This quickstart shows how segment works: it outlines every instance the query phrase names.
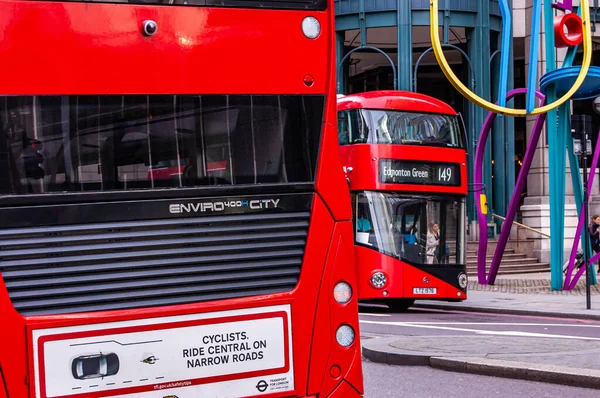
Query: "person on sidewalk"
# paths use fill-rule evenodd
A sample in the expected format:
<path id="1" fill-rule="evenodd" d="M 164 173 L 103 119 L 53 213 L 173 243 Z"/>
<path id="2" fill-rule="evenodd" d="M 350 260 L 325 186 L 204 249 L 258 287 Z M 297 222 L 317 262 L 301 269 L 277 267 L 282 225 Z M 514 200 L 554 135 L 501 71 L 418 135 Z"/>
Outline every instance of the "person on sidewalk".
<path id="1" fill-rule="evenodd" d="M 592 247 L 595 254 L 600 253 L 600 215 L 594 215 L 591 219 L 590 226 L 589 224 L 588 230 L 590 235 Z M 598 271 L 600 274 L 600 266 Z"/>

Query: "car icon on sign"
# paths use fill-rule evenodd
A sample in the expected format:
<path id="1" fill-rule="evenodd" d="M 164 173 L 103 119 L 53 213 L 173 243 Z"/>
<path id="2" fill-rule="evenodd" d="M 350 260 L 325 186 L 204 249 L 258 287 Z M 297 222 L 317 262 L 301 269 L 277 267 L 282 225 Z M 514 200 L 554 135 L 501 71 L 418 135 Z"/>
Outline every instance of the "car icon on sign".
<path id="1" fill-rule="evenodd" d="M 104 377 L 114 375 L 118 373 L 120 364 L 118 356 L 113 353 L 104 354 L 103 353 L 90 355 L 80 356 L 74 359 L 72 363 L 72 374 L 75 379 L 82 379 L 104 378 Z"/>

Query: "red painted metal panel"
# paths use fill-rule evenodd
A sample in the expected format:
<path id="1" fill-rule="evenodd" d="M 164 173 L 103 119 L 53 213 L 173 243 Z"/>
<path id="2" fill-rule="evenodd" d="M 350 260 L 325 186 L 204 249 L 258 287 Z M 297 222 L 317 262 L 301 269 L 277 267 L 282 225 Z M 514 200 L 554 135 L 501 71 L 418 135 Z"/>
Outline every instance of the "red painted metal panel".
<path id="1" fill-rule="evenodd" d="M 358 313 L 358 296 L 355 289 L 356 283 L 354 272 L 348 272 L 349 268 L 354 268 L 352 251 L 353 245 L 351 238 L 352 234 L 352 226 L 351 221 L 336 223 L 325 268 L 323 273 L 317 310 L 317 314 L 313 337 L 308 395 L 319 393 L 324 396 L 335 390 L 339 384 L 346 380 L 362 393 L 363 383 L 360 368 L 360 362 L 355 359 L 360 356 L 359 326 L 358 319 L 353 315 Z M 334 287 L 339 282 L 345 282 L 353 286 L 353 297 L 347 304 L 341 304 L 332 299 Z M 342 325 L 350 325 L 355 332 L 355 339 L 353 344 L 348 347 L 341 347 L 336 340 L 336 330 Z M 339 368 L 337 374 L 331 371 L 333 366 Z"/>
<path id="2" fill-rule="evenodd" d="M 399 191 L 406 192 L 424 192 L 466 195 L 468 186 L 466 159 L 466 152 L 462 149 L 403 145 L 369 144 L 353 144 L 339 147 L 343 166 L 352 168 L 351 172 L 347 174 L 350 179 L 350 191 L 367 190 Z M 408 184 L 386 184 L 380 183 L 379 174 L 379 159 L 392 159 L 458 163 L 460 168 L 461 186 L 420 185 Z"/>
<path id="3" fill-rule="evenodd" d="M 417 93 L 412 92 L 385 90 L 380 90 L 348 95 L 341 97 L 338 101 L 338 111 L 354 109 L 385 109 L 389 110 L 444 114 L 449 115 L 456 115 L 454 109 L 445 103 L 432 97 Z"/>
<path id="4" fill-rule="evenodd" d="M 463 300 L 467 298 L 467 293 L 461 291 L 447 282 L 435 277 L 424 271 L 415 267 L 405 264 L 404 267 L 404 271 L 405 275 L 403 287 L 403 297 L 421 299 L 444 299 Z M 424 295 L 413 293 L 413 288 L 437 288 L 437 293 Z"/>
<path id="5" fill-rule="evenodd" d="M 355 245 L 355 259 L 357 266 L 357 282 L 360 300 L 381 300 L 399 298 L 444 299 L 466 299 L 467 295 L 448 283 L 416 267 L 387 255 L 382 254 L 372 249 L 357 245 Z M 373 287 L 370 282 L 371 277 L 374 272 L 383 272 L 387 279 L 387 285 L 381 289 Z M 433 295 L 413 295 L 413 287 L 437 288 L 437 293 Z M 425 277 L 428 282 L 423 282 Z"/>
<path id="6" fill-rule="evenodd" d="M 300 282 L 292 292 L 264 296 L 187 305 L 52 316 L 23 317 L 16 313 L 0 277 L 0 313 L 4 324 L 0 359 L 10 395 L 18 397 L 35 396 L 31 331 L 35 329 L 237 309 L 290 303 L 292 307 L 292 328 L 296 394 L 301 397 L 307 393 L 309 377 L 320 387 L 330 388 L 329 367 L 309 369 L 309 359 L 340 365 L 349 381 L 358 391 L 362 391 L 357 310 L 356 301 L 340 310 L 331 295 L 333 279 L 323 282 L 325 294 L 315 289 L 321 284 L 325 266 L 330 277 L 344 278 L 356 288 L 352 250 L 351 211 L 337 146 L 335 92 L 334 17 L 332 1 L 327 11 L 302 11 L 137 5 L 123 4 L 22 1 L 0 1 L 0 56 L 3 60 L 0 95 L 125 94 L 324 94 L 328 96 L 319 159 L 316 186 L 320 199 L 315 199 Z M 336 350 L 334 324 L 350 323 L 357 331 L 357 341 L 350 349 Z M 321 36 L 314 40 L 306 39 L 301 30 L 301 20 L 308 15 L 316 17 L 321 22 Z M 141 34 L 141 24 L 148 19 L 156 21 L 159 29 L 156 35 L 148 37 Z M 314 317 L 319 293 L 319 303 L 327 308 L 327 318 Z M 303 82 L 306 74 L 313 75 L 314 83 L 309 87 Z M 317 329 L 314 324 L 324 320 L 328 326 Z M 347 220 L 334 229 L 335 220 Z M 320 347 L 322 333 L 328 343 Z M 336 243 L 329 246 L 333 236 Z"/>
<path id="7" fill-rule="evenodd" d="M 11 396 L 22 397 L 28 397 L 28 392 L 26 382 L 28 381 L 27 360 L 27 345 L 24 320 L 14 309 L 9 298 L 3 279 L 0 277 L 0 322 L 2 325 L 0 335 L 0 362 L 6 384 L 6 389 Z"/>
<path id="8" fill-rule="evenodd" d="M 360 246 L 355 244 L 355 259 L 357 270 L 357 282 L 359 298 L 362 300 L 371 299 L 377 299 L 396 298 L 403 297 L 402 285 L 403 275 L 403 263 L 389 256 L 384 255 L 375 250 Z M 386 287 L 382 289 L 377 289 L 370 284 L 371 276 L 376 272 L 383 272 L 388 282 Z"/>
<path id="9" fill-rule="evenodd" d="M 0 56 L 3 60 L 1 94 L 254 94 L 321 94 L 329 92 L 330 12 L 193 7 L 159 6 L 116 4 L 27 1 L 0 1 Z M 315 40 L 308 39 L 302 33 L 301 22 L 309 14 L 320 20 L 323 34 Z M 157 22 L 158 32 L 149 38 L 141 33 L 142 22 L 149 19 Z M 303 80 L 306 73 L 314 76 L 314 85 L 307 87 Z"/>

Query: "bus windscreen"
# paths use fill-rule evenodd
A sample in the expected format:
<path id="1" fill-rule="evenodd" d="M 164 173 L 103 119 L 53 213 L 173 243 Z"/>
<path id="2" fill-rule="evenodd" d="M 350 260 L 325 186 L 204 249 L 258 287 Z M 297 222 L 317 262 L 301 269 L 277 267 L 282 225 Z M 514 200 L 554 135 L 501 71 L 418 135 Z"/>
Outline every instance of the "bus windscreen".
<path id="1" fill-rule="evenodd" d="M 21 195 L 56 193 L 260 184 L 314 183 L 324 104 L 324 96 L 260 95 L 84 95 L 80 96 L 0 96 L 0 194 Z"/>
<path id="2" fill-rule="evenodd" d="M 463 148 L 463 142 L 456 116 L 387 110 L 353 109 L 338 112 L 339 143 L 343 145 L 362 143 L 375 144 L 390 144 L 436 146 L 455 148 Z"/>
<path id="3" fill-rule="evenodd" d="M 413 265 L 441 267 L 453 265 L 465 265 L 461 249 L 464 243 L 464 228 L 461 223 L 465 214 L 465 201 L 460 197 L 422 197 L 375 191 L 365 191 L 355 195 L 356 224 L 356 243 L 399 259 Z"/>

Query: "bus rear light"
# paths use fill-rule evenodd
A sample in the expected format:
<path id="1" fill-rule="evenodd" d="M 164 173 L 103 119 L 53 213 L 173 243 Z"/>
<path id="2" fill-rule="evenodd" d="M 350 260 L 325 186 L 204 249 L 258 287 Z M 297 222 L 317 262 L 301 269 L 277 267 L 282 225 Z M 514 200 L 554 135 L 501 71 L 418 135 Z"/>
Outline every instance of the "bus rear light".
<path id="1" fill-rule="evenodd" d="M 315 18 L 311 16 L 303 18 L 302 25 L 302 29 L 303 33 L 307 38 L 312 39 L 316 39 L 320 34 L 320 29 L 321 29 L 319 21 Z"/>
<path id="2" fill-rule="evenodd" d="M 468 278 L 466 274 L 467 273 L 460 273 L 458 276 L 458 280 L 459 286 L 463 289 L 465 289 L 467 286 L 468 282 Z"/>
<path id="3" fill-rule="evenodd" d="M 387 279 L 384 273 L 379 271 L 372 274 L 370 281 L 373 287 L 380 289 L 384 287 L 387 283 Z"/>
<path id="4" fill-rule="evenodd" d="M 338 344 L 343 347 L 348 347 L 353 344 L 355 338 L 355 334 L 354 329 L 350 326 L 344 324 L 339 327 L 336 332 L 336 339 Z"/>
<path id="5" fill-rule="evenodd" d="M 344 282 L 338 282 L 334 288 L 333 294 L 334 298 L 338 303 L 342 304 L 346 304 L 351 300 L 352 296 L 352 288 L 348 283 Z"/>

